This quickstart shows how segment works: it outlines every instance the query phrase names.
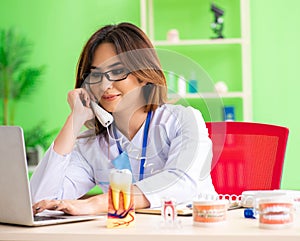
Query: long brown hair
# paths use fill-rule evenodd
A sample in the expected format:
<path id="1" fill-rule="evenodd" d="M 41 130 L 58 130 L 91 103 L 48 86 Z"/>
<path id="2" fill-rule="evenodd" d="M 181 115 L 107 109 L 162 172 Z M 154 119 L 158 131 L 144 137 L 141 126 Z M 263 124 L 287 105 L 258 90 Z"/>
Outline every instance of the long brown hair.
<path id="1" fill-rule="evenodd" d="M 112 43 L 115 47 L 116 52 L 119 56 L 122 62 L 139 81 L 144 81 L 147 83 L 146 88 L 143 89 L 146 102 L 145 111 L 155 110 L 161 104 L 166 103 L 167 95 L 166 80 L 157 54 L 151 42 L 145 33 L 139 28 L 133 24 L 124 22 L 114 25 L 106 25 L 95 32 L 89 39 L 85 45 L 80 56 L 77 66 L 76 75 L 76 83 L 75 88 L 81 88 L 84 82 L 84 76 L 90 72 L 91 66 L 96 48 L 103 43 Z M 96 134 L 104 133 L 106 129 L 101 125 L 97 119 L 92 122 L 95 124 L 86 123 L 86 126 L 90 128 L 94 125 Z"/>

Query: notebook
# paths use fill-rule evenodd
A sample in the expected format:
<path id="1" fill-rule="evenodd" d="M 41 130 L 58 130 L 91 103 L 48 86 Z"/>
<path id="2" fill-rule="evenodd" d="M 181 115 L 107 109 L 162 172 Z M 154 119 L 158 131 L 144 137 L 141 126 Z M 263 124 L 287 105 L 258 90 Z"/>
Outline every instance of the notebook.
<path id="1" fill-rule="evenodd" d="M 11 224 L 29 226 L 38 226 L 63 223 L 90 220 L 100 218 L 104 218 L 104 216 L 76 216 L 66 215 L 62 212 L 52 211 L 46 211 L 34 217 L 32 209 L 32 206 L 28 176 L 27 164 L 23 132 L 22 128 L 17 126 L 0 126 L 0 206 L 0 223 L 4 223 Z M 37 216 L 40 221 L 34 221 Z"/>
<path id="2" fill-rule="evenodd" d="M 193 212 L 192 206 L 190 205 L 180 205 L 176 206 L 176 212 L 178 216 L 192 216 Z M 136 213 L 147 214 L 156 214 L 161 215 L 161 208 L 144 208 L 140 209 L 136 209 L 135 211 Z"/>

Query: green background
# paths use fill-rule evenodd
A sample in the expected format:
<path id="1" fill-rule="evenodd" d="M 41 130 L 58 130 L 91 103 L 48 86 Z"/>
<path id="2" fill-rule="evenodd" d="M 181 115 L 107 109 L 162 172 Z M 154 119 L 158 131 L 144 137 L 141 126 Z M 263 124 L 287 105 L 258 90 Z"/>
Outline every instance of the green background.
<path id="1" fill-rule="evenodd" d="M 34 51 L 31 57 L 31 64 L 37 66 L 46 65 L 46 71 L 39 85 L 29 98 L 19 103 L 16 115 L 15 124 L 22 126 L 25 130 L 44 120 L 47 128 L 52 129 L 62 126 L 69 112 L 69 108 L 66 99 L 68 91 L 74 87 L 75 66 L 83 45 L 89 36 L 100 27 L 106 24 L 128 21 L 140 26 L 140 5 L 139 0 L 75 0 L 0 0 L 0 28 L 14 27 L 21 33 L 27 36 L 34 45 Z M 288 126 L 290 132 L 282 181 L 282 189 L 300 189 L 300 180 L 298 158 L 298 146 L 300 142 L 300 128 L 298 123 L 299 113 L 299 95 L 300 85 L 299 80 L 300 48 L 299 44 L 300 34 L 298 20 L 300 1 L 296 0 L 250 0 L 251 47 L 252 67 L 253 121 Z M 159 40 L 165 39 L 167 31 L 172 28 L 177 28 L 182 39 L 208 38 L 212 36 L 212 32 L 209 26 L 212 20 L 212 14 L 209 10 L 210 0 L 187 0 L 183 1 L 169 0 L 155 1 L 155 36 Z M 200 64 L 209 74 L 214 82 L 219 81 L 226 81 L 230 91 L 241 91 L 241 86 L 238 80 L 241 76 L 239 46 L 231 46 L 217 46 L 218 49 L 209 47 L 181 47 L 176 49 L 189 56 Z M 225 37 L 240 37 L 240 18 L 237 0 L 215 0 L 214 2 L 225 9 L 225 26 L 224 31 Z M 238 120 L 242 120 L 240 99 L 226 100 L 226 104 L 235 104 Z M 192 11 L 185 11 L 183 5 L 192 5 Z M 212 51 L 218 51 L 218 60 L 219 66 L 215 66 L 216 55 Z M 197 107 L 198 101 L 192 100 L 190 104 Z M 0 113 L 0 122 L 2 117 Z"/>

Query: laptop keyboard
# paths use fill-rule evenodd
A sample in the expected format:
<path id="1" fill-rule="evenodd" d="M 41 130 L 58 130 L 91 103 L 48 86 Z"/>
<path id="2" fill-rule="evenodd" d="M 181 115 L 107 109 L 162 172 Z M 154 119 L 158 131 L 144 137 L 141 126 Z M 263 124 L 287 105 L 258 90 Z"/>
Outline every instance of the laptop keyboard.
<path id="1" fill-rule="evenodd" d="M 34 221 L 39 221 L 54 220 L 61 219 L 65 219 L 65 217 L 57 216 L 34 216 Z"/>

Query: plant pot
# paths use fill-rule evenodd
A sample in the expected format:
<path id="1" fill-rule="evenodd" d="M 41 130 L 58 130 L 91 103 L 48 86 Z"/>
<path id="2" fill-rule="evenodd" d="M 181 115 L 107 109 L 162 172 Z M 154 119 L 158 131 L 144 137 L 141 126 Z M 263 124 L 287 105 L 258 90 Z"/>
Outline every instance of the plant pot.
<path id="1" fill-rule="evenodd" d="M 26 149 L 27 165 L 30 166 L 37 166 L 41 159 L 42 159 L 43 153 L 43 148 L 41 146 L 37 146 L 35 147 L 27 147 Z"/>

